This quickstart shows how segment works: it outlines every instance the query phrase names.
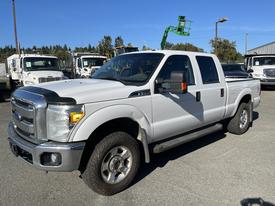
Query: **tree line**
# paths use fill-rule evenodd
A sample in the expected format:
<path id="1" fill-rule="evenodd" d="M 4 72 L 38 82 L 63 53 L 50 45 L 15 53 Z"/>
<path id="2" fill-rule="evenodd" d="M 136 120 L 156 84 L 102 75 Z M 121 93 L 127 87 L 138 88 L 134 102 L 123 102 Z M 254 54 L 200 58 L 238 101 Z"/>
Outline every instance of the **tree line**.
<path id="1" fill-rule="evenodd" d="M 60 60 L 65 61 L 69 59 L 70 52 L 85 52 L 98 53 L 106 56 L 110 59 L 113 55 L 113 51 L 114 47 L 125 46 L 132 46 L 131 42 L 125 45 L 123 38 L 121 36 L 117 36 L 113 41 L 112 36 L 106 35 L 100 40 L 96 46 L 89 45 L 82 47 L 76 47 L 73 49 L 69 47 L 65 44 L 63 46 L 59 45 L 55 45 L 36 47 L 36 46 L 25 48 L 21 48 L 21 52 L 26 53 L 36 53 L 57 56 Z M 225 39 L 219 39 L 209 41 L 212 48 L 211 52 L 217 54 L 217 55 L 221 62 L 227 62 L 225 63 L 234 62 L 240 62 L 244 60 L 242 54 L 237 51 L 236 46 L 236 42 Z M 192 51 L 197 52 L 204 52 L 204 50 L 190 43 L 178 43 L 174 44 L 167 41 L 165 49 L 172 50 Z M 5 62 L 7 57 L 12 55 L 16 53 L 16 49 L 12 46 L 5 46 L 0 49 L 0 62 Z M 145 45 L 141 46 L 141 50 L 153 50 L 149 47 Z"/>

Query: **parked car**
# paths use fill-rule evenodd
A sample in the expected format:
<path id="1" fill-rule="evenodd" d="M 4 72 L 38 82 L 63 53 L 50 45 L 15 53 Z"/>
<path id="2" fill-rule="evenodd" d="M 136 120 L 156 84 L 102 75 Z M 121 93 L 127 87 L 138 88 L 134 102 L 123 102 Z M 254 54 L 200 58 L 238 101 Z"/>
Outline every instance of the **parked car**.
<path id="1" fill-rule="evenodd" d="M 251 74 L 247 72 L 244 68 L 244 64 L 222 64 L 222 69 L 223 67 L 224 74 L 226 78 L 251 78 L 252 76 Z"/>
<path id="2" fill-rule="evenodd" d="M 12 109 L 12 120 L 8 128 L 9 139 L 11 151 L 17 156 L 39 169 L 49 171 L 67 171 L 79 170 L 84 181 L 89 187 L 98 193 L 105 195 L 112 195 L 121 191 L 129 186 L 137 174 L 143 152 L 145 162 L 150 163 L 150 153 L 159 153 L 184 143 L 214 132 L 224 129 L 234 134 L 241 135 L 249 129 L 253 120 L 252 111 L 260 104 L 260 82 L 249 78 L 239 80 L 231 79 L 226 82 L 219 59 L 213 54 L 177 51 L 161 51 L 134 52 L 120 55 L 112 59 L 95 72 L 91 79 L 75 79 L 41 84 L 18 89 L 13 93 L 11 101 Z"/>

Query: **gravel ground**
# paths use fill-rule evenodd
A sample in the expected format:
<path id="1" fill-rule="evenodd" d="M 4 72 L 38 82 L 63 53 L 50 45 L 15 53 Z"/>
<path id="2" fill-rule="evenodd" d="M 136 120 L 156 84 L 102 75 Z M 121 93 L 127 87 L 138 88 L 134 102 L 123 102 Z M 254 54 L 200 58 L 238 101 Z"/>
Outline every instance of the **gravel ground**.
<path id="1" fill-rule="evenodd" d="M 245 135 L 238 136 L 227 133 L 219 133 L 213 134 L 158 155 L 153 155 L 151 164 L 144 164 L 141 168 L 137 180 L 130 188 L 114 196 L 108 197 L 100 196 L 89 189 L 79 177 L 79 172 L 67 173 L 46 173 L 35 169 L 14 156 L 9 150 L 6 131 L 10 116 L 10 106 L 8 102 L 0 102 L 0 205 L 83 205 L 197 205 L 241 205 L 242 200 L 259 203 L 261 198 L 271 205 L 275 204 L 275 132 L 274 128 L 275 116 L 275 91 L 263 91 L 261 104 L 254 113 L 254 125 Z"/>

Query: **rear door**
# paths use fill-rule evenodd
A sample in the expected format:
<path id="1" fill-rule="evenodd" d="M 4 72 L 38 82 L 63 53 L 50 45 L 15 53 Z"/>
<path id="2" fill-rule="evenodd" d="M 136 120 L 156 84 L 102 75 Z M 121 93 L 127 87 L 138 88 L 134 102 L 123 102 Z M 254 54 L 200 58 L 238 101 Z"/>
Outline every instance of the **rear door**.
<path id="1" fill-rule="evenodd" d="M 204 121 L 203 126 L 212 123 L 217 122 L 223 119 L 225 112 L 226 96 L 225 92 L 226 92 L 224 75 L 222 74 L 222 70 L 221 66 L 215 63 L 214 59 L 210 56 L 195 56 L 201 76 L 201 85 L 198 89 L 201 104 L 203 105 L 203 117 Z M 219 66 L 219 69 L 216 68 Z"/>

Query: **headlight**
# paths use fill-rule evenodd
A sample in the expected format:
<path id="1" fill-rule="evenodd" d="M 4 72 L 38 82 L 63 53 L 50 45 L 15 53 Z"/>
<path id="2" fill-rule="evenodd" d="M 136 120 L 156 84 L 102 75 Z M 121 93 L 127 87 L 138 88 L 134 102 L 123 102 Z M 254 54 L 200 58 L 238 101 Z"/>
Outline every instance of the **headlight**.
<path id="1" fill-rule="evenodd" d="M 49 105 L 47 111 L 47 135 L 48 139 L 61 142 L 66 142 L 68 139 L 69 133 L 74 126 L 83 118 L 84 114 L 84 105 L 75 105 L 71 106 L 57 105 Z"/>

